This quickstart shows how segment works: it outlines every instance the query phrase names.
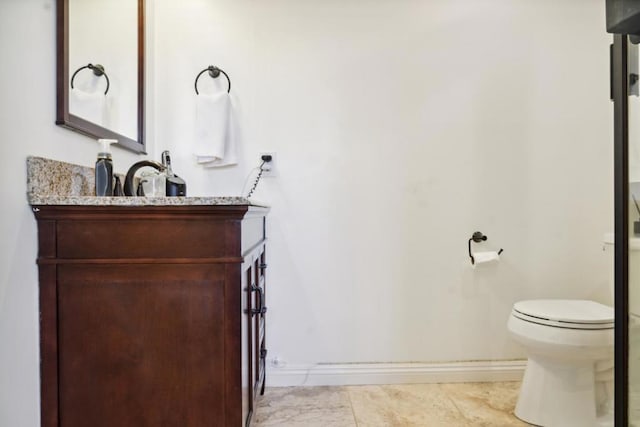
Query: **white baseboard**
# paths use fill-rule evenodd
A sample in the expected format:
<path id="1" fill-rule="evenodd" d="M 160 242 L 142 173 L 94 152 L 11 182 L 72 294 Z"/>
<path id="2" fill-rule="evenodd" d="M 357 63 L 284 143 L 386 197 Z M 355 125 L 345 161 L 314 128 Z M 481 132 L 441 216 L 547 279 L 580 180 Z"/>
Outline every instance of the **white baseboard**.
<path id="1" fill-rule="evenodd" d="M 450 362 L 444 363 L 369 363 L 335 364 L 289 365 L 282 367 L 267 367 L 267 386 L 272 387 L 299 386 L 346 385 L 389 384 L 479 382 L 518 381 L 522 379 L 526 365 L 526 360 L 511 361 Z"/>

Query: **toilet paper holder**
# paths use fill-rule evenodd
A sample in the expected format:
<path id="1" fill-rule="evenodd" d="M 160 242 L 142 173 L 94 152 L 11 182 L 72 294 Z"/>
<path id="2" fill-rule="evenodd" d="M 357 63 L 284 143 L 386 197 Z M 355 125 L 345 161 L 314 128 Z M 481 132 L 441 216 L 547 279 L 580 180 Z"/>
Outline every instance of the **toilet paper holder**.
<path id="1" fill-rule="evenodd" d="M 472 241 L 476 243 L 479 243 L 487 240 L 489 238 L 481 232 L 477 231 L 473 233 L 471 237 L 468 241 L 468 250 L 472 265 L 476 264 L 475 263 L 475 259 L 472 253 L 471 249 L 471 245 Z M 499 256 L 503 251 L 502 247 L 498 252 Z"/>

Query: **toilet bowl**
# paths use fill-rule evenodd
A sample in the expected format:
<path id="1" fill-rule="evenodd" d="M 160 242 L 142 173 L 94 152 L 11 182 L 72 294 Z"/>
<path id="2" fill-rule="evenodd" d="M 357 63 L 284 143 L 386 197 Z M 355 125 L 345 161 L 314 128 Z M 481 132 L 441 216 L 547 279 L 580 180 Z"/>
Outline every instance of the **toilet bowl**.
<path id="1" fill-rule="evenodd" d="M 508 329 L 514 339 L 525 347 L 528 357 L 527 365 L 515 412 L 517 417 L 531 424 L 548 427 L 585 427 L 613 425 L 613 372 L 614 312 L 612 308 L 592 301 L 584 300 L 530 300 L 517 302 L 514 306 L 508 322 Z"/>
<path id="2" fill-rule="evenodd" d="M 512 337 L 526 349 L 528 360 L 515 412 L 516 416 L 532 424 L 547 427 L 606 427 L 613 427 L 613 393 L 614 311 L 610 306 L 587 300 L 530 300 L 515 303 L 508 321 L 508 329 Z M 629 237 L 629 388 L 630 396 L 640 396 L 640 237 Z M 604 235 L 603 248 L 609 272 L 608 289 L 602 288 L 597 298 L 613 306 L 614 284 L 614 235 L 608 232 Z"/>
<path id="3" fill-rule="evenodd" d="M 614 386 L 613 380 L 614 372 L 613 356 L 614 352 L 614 310 L 609 305 L 613 305 L 614 287 L 614 235 L 609 233 L 604 235 L 603 246 L 608 275 L 608 287 L 598 288 L 597 298 L 608 304 L 604 305 L 593 301 L 574 299 L 554 300 L 546 299 L 515 302 L 508 320 L 508 329 L 513 339 L 521 344 L 526 350 L 528 359 L 515 413 L 521 419 L 532 424 L 547 427 L 568 427 L 613 426 Z M 630 265 L 640 264 L 640 239 L 631 237 L 629 241 Z M 640 293 L 635 296 L 631 295 L 629 304 L 630 314 L 640 313 Z M 639 270 L 636 279 L 640 279 Z"/>

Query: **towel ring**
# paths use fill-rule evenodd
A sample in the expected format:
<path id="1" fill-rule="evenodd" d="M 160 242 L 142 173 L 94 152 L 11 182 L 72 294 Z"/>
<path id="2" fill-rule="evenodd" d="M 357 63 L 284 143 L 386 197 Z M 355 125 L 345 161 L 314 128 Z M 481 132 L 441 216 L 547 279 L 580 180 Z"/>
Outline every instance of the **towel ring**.
<path id="1" fill-rule="evenodd" d="M 200 95 L 199 94 L 197 83 L 199 78 L 204 72 L 208 71 L 208 74 L 214 79 L 219 77 L 220 73 L 224 74 L 228 82 L 228 88 L 227 93 L 231 92 L 230 91 L 231 85 L 230 79 L 226 72 L 219 68 L 211 65 L 206 68 L 200 72 L 198 74 L 195 80 L 194 85 L 196 94 Z"/>
<path id="2" fill-rule="evenodd" d="M 103 66 L 99 64 L 94 65 L 90 63 L 88 65 L 78 68 L 72 75 L 70 84 L 72 89 L 74 88 L 74 81 L 75 77 L 78 73 L 80 71 L 87 68 L 93 71 L 93 74 L 98 77 L 103 76 L 105 77 L 107 85 L 104 94 L 106 95 L 109 90 L 110 82 L 108 77 Z"/>

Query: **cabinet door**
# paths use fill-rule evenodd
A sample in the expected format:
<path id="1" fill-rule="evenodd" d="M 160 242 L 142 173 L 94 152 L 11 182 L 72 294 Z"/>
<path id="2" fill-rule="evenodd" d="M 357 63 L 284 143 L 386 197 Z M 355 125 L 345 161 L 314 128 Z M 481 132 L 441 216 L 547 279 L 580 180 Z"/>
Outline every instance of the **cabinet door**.
<path id="1" fill-rule="evenodd" d="M 151 426 L 227 426 L 225 395 L 225 339 L 224 335 L 225 311 L 224 266 L 200 264 L 135 264 L 119 265 L 82 264 L 58 266 L 59 425 L 63 427 L 86 426 L 132 427 Z"/>
<path id="2" fill-rule="evenodd" d="M 241 329 L 242 351 L 242 376 L 241 380 L 242 388 L 242 418 L 244 425 L 249 425 L 250 419 L 253 413 L 253 371 L 252 369 L 254 353 L 253 348 L 252 308 L 253 265 L 250 259 L 243 264 L 242 271 L 242 314 Z"/>
<path id="3" fill-rule="evenodd" d="M 242 275 L 244 295 L 243 308 L 242 334 L 243 346 L 243 376 L 242 380 L 243 390 L 243 419 L 251 419 L 255 406 L 255 402 L 261 391 L 260 387 L 264 378 L 264 358 L 261 351 L 264 341 L 264 316 L 266 312 L 264 288 L 264 277 L 261 266 L 262 260 L 262 246 L 245 255 L 242 270 Z"/>
<path id="4" fill-rule="evenodd" d="M 266 268 L 266 260 L 264 246 L 260 250 L 255 262 L 256 274 L 256 285 L 258 289 L 259 300 L 254 323 L 256 326 L 255 356 L 257 360 L 256 375 L 254 389 L 256 397 L 260 395 L 264 392 L 266 369 L 266 357 L 267 353 L 266 346 L 266 315 L 267 311 L 266 298 L 266 278 L 265 274 Z"/>

